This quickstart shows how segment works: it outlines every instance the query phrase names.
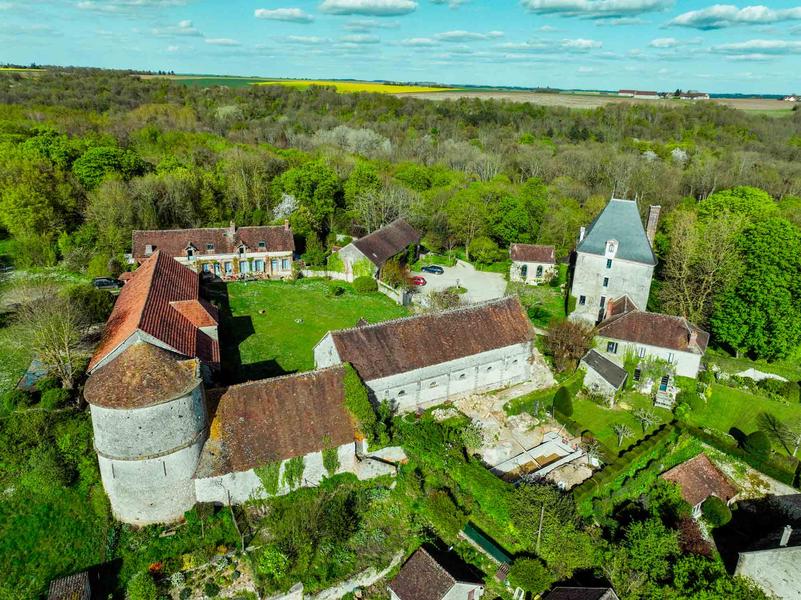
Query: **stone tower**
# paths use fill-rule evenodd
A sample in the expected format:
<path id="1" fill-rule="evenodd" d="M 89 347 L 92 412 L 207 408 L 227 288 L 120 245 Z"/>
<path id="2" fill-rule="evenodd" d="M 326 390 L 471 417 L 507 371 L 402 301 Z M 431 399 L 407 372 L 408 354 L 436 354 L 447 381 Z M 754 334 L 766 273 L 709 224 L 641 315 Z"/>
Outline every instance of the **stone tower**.
<path id="1" fill-rule="evenodd" d="M 143 341 L 138 341 L 127 348 L 111 361 L 94 371 L 88 380 L 84 392 L 91 409 L 95 444 L 102 480 L 115 517 L 120 521 L 140 525 L 179 520 L 195 503 L 194 474 L 202 448 L 208 434 L 206 409 L 200 362 L 196 359 L 189 359 Z"/>

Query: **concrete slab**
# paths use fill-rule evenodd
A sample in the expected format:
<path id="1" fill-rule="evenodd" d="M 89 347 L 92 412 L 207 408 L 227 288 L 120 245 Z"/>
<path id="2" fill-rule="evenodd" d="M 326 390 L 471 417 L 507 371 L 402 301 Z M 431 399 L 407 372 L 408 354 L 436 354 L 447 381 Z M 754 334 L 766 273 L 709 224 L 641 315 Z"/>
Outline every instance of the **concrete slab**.
<path id="1" fill-rule="evenodd" d="M 433 291 L 441 291 L 458 285 L 467 289 L 463 300 L 468 303 L 475 303 L 499 298 L 505 295 L 507 282 L 502 274 L 479 271 L 468 263 L 458 260 L 455 267 L 443 267 L 444 273 L 440 275 L 422 272 L 416 272 L 412 274 L 422 276 L 427 280 L 427 285 L 418 289 L 419 295 L 424 296 Z"/>

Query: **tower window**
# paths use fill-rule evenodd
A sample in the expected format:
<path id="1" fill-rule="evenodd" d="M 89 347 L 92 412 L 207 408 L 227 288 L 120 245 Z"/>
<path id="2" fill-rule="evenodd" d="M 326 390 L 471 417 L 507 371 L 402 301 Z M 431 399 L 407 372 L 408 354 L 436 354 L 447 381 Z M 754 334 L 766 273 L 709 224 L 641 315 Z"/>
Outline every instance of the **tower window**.
<path id="1" fill-rule="evenodd" d="M 607 270 L 608 269 L 612 268 L 612 259 L 607 259 L 606 266 Z"/>
<path id="2" fill-rule="evenodd" d="M 603 282 L 603 287 L 608 287 L 609 282 L 609 278 L 608 277 L 604 277 Z"/>
<path id="3" fill-rule="evenodd" d="M 586 296 L 582 295 L 579 298 L 578 304 L 583 306 L 584 305 L 586 304 Z"/>

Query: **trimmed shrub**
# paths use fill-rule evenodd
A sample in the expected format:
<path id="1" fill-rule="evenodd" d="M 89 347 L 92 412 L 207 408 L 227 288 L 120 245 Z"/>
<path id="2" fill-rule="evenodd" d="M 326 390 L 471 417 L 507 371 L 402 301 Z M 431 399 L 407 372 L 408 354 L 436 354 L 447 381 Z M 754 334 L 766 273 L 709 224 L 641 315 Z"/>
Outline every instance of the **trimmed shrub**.
<path id="1" fill-rule="evenodd" d="M 692 391 L 683 390 L 678 394 L 676 399 L 677 403 L 686 403 L 692 411 L 698 411 L 703 409 L 705 404 L 700 395 L 696 392 Z"/>
<path id="2" fill-rule="evenodd" d="M 731 521 L 732 515 L 731 511 L 725 502 L 716 496 L 711 496 L 703 502 L 701 507 L 702 513 L 707 522 L 713 527 L 719 527 L 724 525 Z"/>
<path id="3" fill-rule="evenodd" d="M 358 293 L 362 294 L 374 292 L 378 291 L 378 285 L 376 281 L 371 277 L 362 276 L 356 278 L 353 282 L 354 290 Z"/>
<path id="4" fill-rule="evenodd" d="M 345 285 L 337 281 L 331 281 L 328 285 L 328 295 L 330 296 L 337 297 L 343 295 L 346 291 Z"/>
<path id="5" fill-rule="evenodd" d="M 60 407 L 67 403 L 70 400 L 71 394 L 69 390 L 61 388 L 55 388 L 53 389 L 48 389 L 41 394 L 40 403 L 43 408 L 50 409 L 55 409 Z"/>
<path id="6" fill-rule="evenodd" d="M 152 576 L 147 572 L 140 572 L 132 576 L 127 585 L 125 596 L 126 600 L 157 600 L 158 596 L 158 590 Z"/>
<path id="7" fill-rule="evenodd" d="M 573 413 L 573 406 L 571 393 L 565 386 L 558 388 L 553 401 L 554 410 L 567 417 L 571 417 Z"/>
<path id="8" fill-rule="evenodd" d="M 540 322 L 549 320 L 552 316 L 550 312 L 540 305 L 532 305 L 527 309 L 527 313 L 530 320 L 534 322 Z"/>
<path id="9" fill-rule="evenodd" d="M 28 406 L 32 403 L 32 398 L 30 394 L 24 391 L 15 388 L 6 392 L 2 396 L 2 401 L 0 404 L 3 412 L 10 412 L 18 408 L 24 408 Z"/>
<path id="10" fill-rule="evenodd" d="M 208 581 L 204 585 L 203 591 L 205 595 L 209 598 L 214 598 L 218 596 L 220 592 L 220 586 L 213 582 Z"/>
<path id="11" fill-rule="evenodd" d="M 766 433 L 760 430 L 757 430 L 746 437 L 743 443 L 743 448 L 750 454 L 756 457 L 763 458 L 767 457 L 770 453 L 771 449 L 771 445 L 770 440 Z"/>
<path id="12" fill-rule="evenodd" d="M 715 383 L 715 378 L 714 373 L 709 367 L 707 369 L 700 371 L 698 375 L 698 380 L 703 383 L 710 384 Z"/>
<path id="13" fill-rule="evenodd" d="M 508 576 L 510 583 L 534 594 L 539 594 L 551 586 L 555 579 L 554 577 L 541 560 L 534 558 L 522 558 L 514 561 L 509 571 Z"/>

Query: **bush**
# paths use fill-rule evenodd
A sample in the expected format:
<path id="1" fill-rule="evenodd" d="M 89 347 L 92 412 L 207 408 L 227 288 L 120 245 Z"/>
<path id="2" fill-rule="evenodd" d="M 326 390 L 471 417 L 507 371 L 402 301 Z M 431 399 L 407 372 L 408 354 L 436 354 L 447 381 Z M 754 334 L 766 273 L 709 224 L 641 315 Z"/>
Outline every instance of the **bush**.
<path id="1" fill-rule="evenodd" d="M 696 392 L 692 391 L 682 390 L 677 396 L 676 400 L 678 404 L 683 403 L 687 404 L 692 411 L 698 411 L 703 409 L 705 404 L 700 395 Z"/>
<path id="2" fill-rule="evenodd" d="M 346 291 L 346 287 L 341 283 L 337 281 L 333 281 L 328 284 L 328 295 L 335 297 L 342 296 Z"/>
<path id="3" fill-rule="evenodd" d="M 362 294 L 374 292 L 378 291 L 378 285 L 376 281 L 371 277 L 361 276 L 363 277 L 357 277 L 353 282 L 354 290 L 358 293 Z"/>
<path id="4" fill-rule="evenodd" d="M 550 312 L 540 305 L 532 305 L 527 309 L 527 313 L 530 320 L 534 322 L 541 322 L 549 320 L 552 316 Z"/>
<path id="5" fill-rule="evenodd" d="M 213 598 L 218 596 L 220 591 L 220 586 L 213 582 L 208 581 L 204 585 L 204 594 L 209 598 Z"/>
<path id="6" fill-rule="evenodd" d="M 52 389 L 49 389 L 41 394 L 40 403 L 43 408 L 50 409 L 55 409 L 61 407 L 70 400 L 71 394 L 69 390 L 61 388 L 56 388 Z"/>
<path id="7" fill-rule="evenodd" d="M 158 596 L 158 591 L 155 583 L 149 572 L 141 572 L 134 575 L 129 581 L 126 588 L 126 600 L 157 600 Z"/>
<path id="8" fill-rule="evenodd" d="M 757 430 L 747 436 L 743 443 L 743 448 L 750 454 L 756 457 L 763 458 L 767 457 L 770 453 L 771 449 L 771 445 L 770 440 L 767 434 L 761 430 Z"/>
<path id="9" fill-rule="evenodd" d="M 725 525 L 731 520 L 732 516 L 731 511 L 725 502 L 716 496 L 711 496 L 703 502 L 701 507 L 702 513 L 707 522 L 714 528 Z"/>
<path id="10" fill-rule="evenodd" d="M 553 403 L 554 411 L 559 413 L 567 417 L 571 417 L 573 413 L 573 406 L 571 394 L 567 388 L 563 386 L 558 389 L 554 397 Z"/>
<path id="11" fill-rule="evenodd" d="M 15 388 L 6 392 L 2 396 L 2 412 L 7 413 L 19 408 L 24 408 L 28 406 L 32 403 L 32 398 L 30 394 L 24 391 Z"/>
<path id="12" fill-rule="evenodd" d="M 715 382 L 715 378 L 714 373 L 711 368 L 707 368 L 699 372 L 698 379 L 701 383 L 711 384 Z"/>
<path id="13" fill-rule="evenodd" d="M 71 303 L 79 307 L 84 315 L 93 323 L 105 322 L 110 314 L 114 304 L 113 296 L 105 290 L 100 290 L 88 284 L 79 284 L 71 287 L 67 289 L 66 296 Z"/>
<path id="14" fill-rule="evenodd" d="M 490 238 L 483 236 L 479 236 L 472 241 L 469 245 L 469 250 L 471 257 L 479 263 L 488 264 L 503 259 L 506 255 L 505 251 L 500 250 L 497 244 Z"/>
<path id="15" fill-rule="evenodd" d="M 427 505 L 430 520 L 433 527 L 442 538 L 450 542 L 454 541 L 457 537 L 460 531 L 465 525 L 467 521 L 467 517 L 454 503 L 447 491 L 438 490 L 431 493 L 428 498 Z"/>
<path id="16" fill-rule="evenodd" d="M 52 389 L 60 388 L 61 386 L 60 380 L 56 376 L 49 375 L 38 380 L 35 386 L 37 391 L 41 393 L 45 392 Z"/>
<path id="17" fill-rule="evenodd" d="M 549 588 L 554 581 L 554 577 L 541 560 L 534 558 L 522 558 L 514 561 L 509 571 L 508 576 L 510 583 L 534 594 L 538 594 Z"/>

